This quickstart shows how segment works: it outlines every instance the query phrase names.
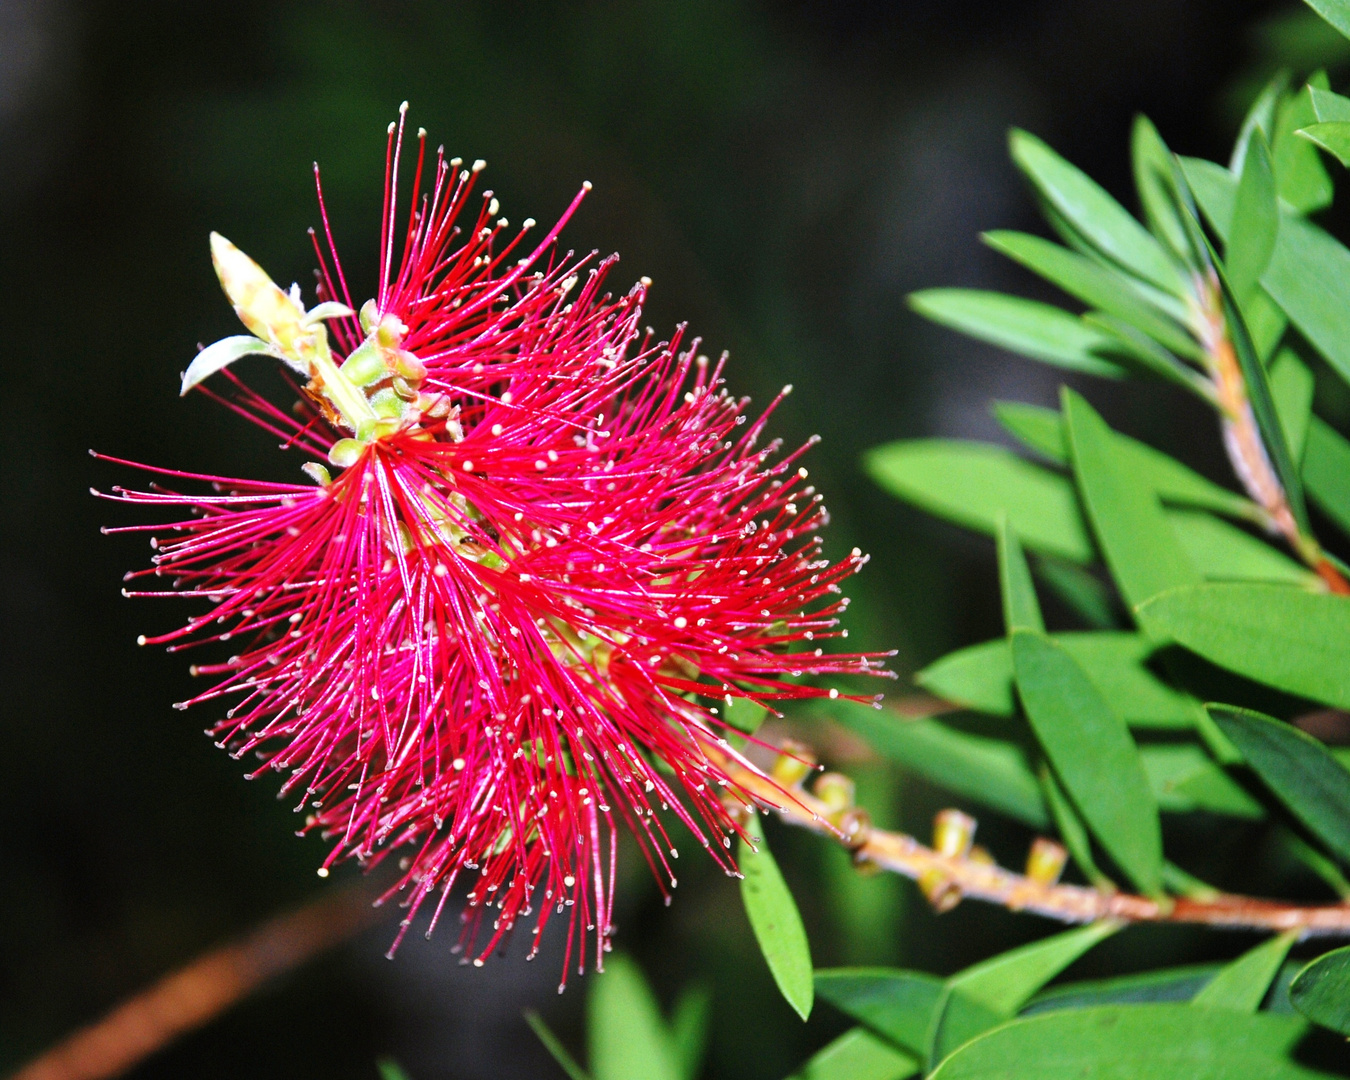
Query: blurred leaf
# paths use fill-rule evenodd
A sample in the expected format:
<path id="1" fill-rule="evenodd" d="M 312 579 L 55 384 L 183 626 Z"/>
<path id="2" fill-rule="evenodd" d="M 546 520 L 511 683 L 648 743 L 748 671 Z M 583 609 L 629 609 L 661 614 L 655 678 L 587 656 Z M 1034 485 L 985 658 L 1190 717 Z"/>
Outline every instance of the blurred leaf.
<path id="1" fill-rule="evenodd" d="M 1185 306 L 1173 296 L 1151 290 L 1149 300 L 1142 296 L 1137 279 L 1108 269 L 1099 263 L 1044 238 L 1018 231 L 996 230 L 981 234 L 986 245 L 1017 262 L 1089 306 L 1110 314 L 1141 331 L 1172 352 L 1198 361 L 1203 358 L 1203 351 L 1177 320 L 1186 318 Z M 1271 214 L 1274 209 L 1272 192 Z"/>
<path id="2" fill-rule="evenodd" d="M 882 488 L 938 516 L 992 535 L 1001 511 L 1024 545 L 1078 562 L 1089 562 L 1093 556 L 1093 546 L 1080 512 L 1073 485 L 1063 477 L 1020 458 L 1005 449 L 984 443 L 933 439 L 889 443 L 868 452 L 864 460 L 869 474 Z"/>
<path id="3" fill-rule="evenodd" d="M 537 1037 L 567 1076 L 572 1080 L 591 1080 L 587 1073 L 583 1070 L 535 1010 L 526 1010 L 523 1015 L 526 1021 Z"/>
<path id="4" fill-rule="evenodd" d="M 1342 378 L 1350 380 L 1350 252 L 1329 234 L 1290 211 L 1283 211 L 1275 250 L 1261 283 L 1311 344 L 1323 355 Z M 1228 235 L 1237 180 L 1221 166 L 1197 159 L 1183 159 L 1186 175 L 1203 210 L 1221 237 Z"/>
<path id="5" fill-rule="evenodd" d="M 1144 665 L 1154 646 L 1144 635 L 1121 631 L 1087 631 L 1056 634 L 1053 639 L 1070 653 L 1109 702 L 1133 726 L 1168 729 L 1192 728 L 1198 707 L 1193 699 L 1165 684 Z M 935 695 L 982 712 L 1010 717 L 1014 710 L 1011 652 L 1003 638 L 952 652 L 916 674 L 916 682 Z"/>
<path id="6" fill-rule="evenodd" d="M 1220 970 L 1214 978 L 1192 1001 L 1192 1005 L 1236 1011 L 1242 1013 L 1256 1013 L 1264 999 L 1272 981 L 1279 970 L 1290 948 L 1301 932 L 1296 929 L 1278 935 L 1256 946 Z"/>
<path id="7" fill-rule="evenodd" d="M 1220 728 L 1237 747 L 1252 770 L 1294 815 L 1342 861 L 1350 861 L 1350 773 L 1322 743 L 1293 726 L 1252 711 L 1224 705 L 1209 705 L 1209 710 Z"/>
<path id="8" fill-rule="evenodd" d="M 408 1076 L 396 1060 L 389 1058 L 381 1058 L 375 1064 L 382 1080 L 409 1080 Z"/>
<path id="9" fill-rule="evenodd" d="M 1001 516 L 997 528 L 997 551 L 1005 626 L 1008 633 L 1021 629 L 1043 632 L 1045 628 L 1026 559 L 1015 535 L 1010 528 L 1006 516 Z"/>
<path id="10" fill-rule="evenodd" d="M 1055 306 L 997 292 L 951 288 L 939 288 L 914 292 L 907 300 L 913 309 L 933 321 L 1005 349 L 1063 368 L 1106 377 L 1121 377 L 1120 366 L 1096 354 L 1112 344 L 1111 336 L 1085 325 L 1078 317 Z"/>
<path id="11" fill-rule="evenodd" d="M 1265 808 L 1234 780 L 1198 746 L 1186 743 L 1160 743 L 1141 746 L 1140 753 L 1144 769 L 1161 810 L 1184 813 L 1200 810 L 1223 815 L 1256 820 L 1266 817 Z"/>
<path id="12" fill-rule="evenodd" d="M 1350 98 L 1333 92 L 1328 89 L 1309 85 L 1308 92 L 1316 120 L 1320 122 L 1350 121 Z"/>
<path id="13" fill-rule="evenodd" d="M 1310 418 L 1302 464 L 1304 478 L 1311 500 L 1345 532 L 1350 534 L 1350 443 L 1327 423 L 1315 415 Z"/>
<path id="14" fill-rule="evenodd" d="M 1027 1016 L 1064 1009 L 1075 1009 L 1110 1004 L 1135 1004 L 1153 1002 L 1189 1002 L 1213 977 L 1220 969 L 1220 964 L 1205 964 L 1150 971 L 1102 980 L 1073 982 L 1045 990 L 1035 996 L 1021 1014 Z"/>
<path id="15" fill-rule="evenodd" d="M 1350 121 L 1329 121 L 1310 124 L 1297 130 L 1295 134 L 1307 140 L 1331 154 L 1344 166 L 1350 166 Z"/>
<path id="16" fill-rule="evenodd" d="M 1304 91 L 1283 97 L 1277 109 L 1274 135 L 1271 141 L 1271 153 L 1278 197 L 1301 213 L 1312 213 L 1329 205 L 1333 197 L 1332 182 L 1316 150 L 1304 139 L 1297 136 L 1298 129 L 1314 124 L 1317 119 L 1309 93 Z"/>
<path id="17" fill-rule="evenodd" d="M 1048 764 L 1043 761 L 1038 771 L 1039 778 L 1046 803 L 1054 822 L 1059 836 L 1078 870 L 1093 888 L 1115 891 L 1115 884 L 1097 865 L 1092 850 L 1091 839 L 1086 827 Z"/>
<path id="18" fill-rule="evenodd" d="M 1273 252 L 1279 225 L 1274 172 L 1266 139 L 1260 130 L 1253 130 L 1249 135 L 1235 200 L 1233 221 L 1225 254 L 1225 263 L 1231 286 L 1240 300 L 1244 301 L 1251 291 L 1256 288 Z"/>
<path id="19" fill-rule="evenodd" d="M 1119 432 L 1113 432 L 1118 456 L 1127 469 L 1143 477 L 1156 494 L 1166 502 L 1211 510 L 1241 519 L 1252 520 L 1255 507 L 1250 500 L 1207 479 L 1163 452 Z M 1014 402 L 995 402 L 994 411 L 1000 424 L 1023 443 L 1061 465 L 1068 465 L 1070 456 L 1061 416 L 1056 410 Z"/>
<path id="20" fill-rule="evenodd" d="M 1350 599 L 1278 585 L 1248 584 L 1208 584 L 1172 590 L 1142 605 L 1146 618 L 1193 652 L 1218 665 L 1281 690 L 1340 707 L 1350 707 Z"/>
<path id="21" fill-rule="evenodd" d="M 1170 510 L 1165 516 L 1182 548 L 1207 581 L 1259 581 L 1315 587 L 1319 579 L 1315 574 L 1272 545 L 1202 511 Z"/>
<path id="22" fill-rule="evenodd" d="M 1292 457 L 1295 462 L 1301 461 L 1311 414 L 1314 390 L 1314 375 L 1292 349 L 1280 350 L 1270 367 L 1270 387 L 1276 410 Z"/>
<path id="23" fill-rule="evenodd" d="M 1350 0 L 1304 0 L 1308 5 L 1324 19 L 1344 35 L 1350 38 Z"/>
<path id="24" fill-rule="evenodd" d="M 1021 747 L 1014 743 L 960 732 L 932 719 L 914 720 L 892 719 L 865 707 L 839 709 L 833 714 L 883 755 L 938 785 L 1038 829 L 1048 828 L 1049 819 L 1037 784 Z"/>
<path id="25" fill-rule="evenodd" d="M 1199 581 L 1201 577 L 1178 542 L 1152 489 L 1119 458 L 1114 433 L 1084 399 L 1066 388 L 1062 390 L 1063 410 L 1079 491 L 1111 573 L 1125 600 L 1132 605 L 1169 588 Z"/>
<path id="26" fill-rule="evenodd" d="M 607 958 L 605 973 L 594 981 L 587 1002 L 588 1053 L 594 1080 L 682 1080 L 669 1033 L 648 983 L 636 963 L 625 955 L 616 953 Z"/>
<path id="27" fill-rule="evenodd" d="M 1172 156 L 1151 121 L 1143 115 L 1137 115 L 1132 130 L 1132 164 L 1136 188 L 1150 229 L 1179 257 L 1183 257 L 1188 245 L 1184 230 L 1177 218 L 1174 204 L 1166 191 L 1166 177 L 1170 175 Z"/>
<path id="28" fill-rule="evenodd" d="M 1021 631 L 1012 634 L 1012 649 L 1016 682 L 1028 720 L 1063 786 L 1099 842 L 1123 871 L 1146 893 L 1161 891 L 1161 836 L 1157 809 L 1135 745 L 1123 721 L 1116 715 L 1083 670 L 1065 649 L 1042 635 Z"/>
<path id="29" fill-rule="evenodd" d="M 1049 557 L 1042 557 L 1037 560 L 1035 574 L 1069 607 L 1093 629 L 1104 630 L 1114 629 L 1119 625 L 1112 591 L 1089 571 L 1071 563 Z"/>
<path id="30" fill-rule="evenodd" d="M 738 865 L 744 877 L 741 882 L 742 899 L 757 941 L 778 987 L 783 996 L 804 1022 L 810 1014 L 813 1001 L 812 963 L 807 935 L 795 902 L 762 834 L 756 852 L 743 838 L 739 844 Z M 598 1075 L 596 1080 L 609 1080 Z"/>
<path id="31" fill-rule="evenodd" d="M 1311 962 L 1298 973 L 1289 988 L 1289 998 L 1299 1012 L 1316 1023 L 1344 1035 L 1350 1036 L 1350 945 L 1334 950 Z"/>
<path id="32" fill-rule="evenodd" d="M 939 1062 L 959 1046 L 989 1028 L 1012 1017 L 1043 986 L 1095 945 L 1118 930 L 1121 924 L 1098 922 L 1054 935 L 1037 942 L 1008 951 L 951 976 L 946 982 L 932 1036 L 930 1063 Z"/>
<path id="33" fill-rule="evenodd" d="M 1282 339 L 1288 327 L 1288 318 L 1262 287 L 1254 290 L 1243 300 L 1243 314 L 1258 355 L 1264 361 L 1268 360 L 1272 352 Z"/>
<path id="34" fill-rule="evenodd" d="M 1249 138 L 1254 131 L 1260 131 L 1269 145 L 1275 130 L 1275 114 L 1277 106 L 1288 87 L 1289 77 L 1288 72 L 1281 70 L 1276 73 L 1254 98 L 1245 115 L 1235 142 L 1228 168 L 1234 175 L 1240 176 L 1243 170 L 1245 156 L 1249 147 Z"/>
<path id="35" fill-rule="evenodd" d="M 923 1054 L 934 1011 L 942 995 L 943 983 L 937 977 L 920 972 L 882 968 L 841 968 L 820 970 L 815 973 L 816 992 L 824 1000 L 880 1034 L 917 1054 Z"/>
<path id="36" fill-rule="evenodd" d="M 1106 1005 L 1046 1013 L 1008 1023 L 961 1048 L 932 1074 L 932 1080 L 1086 1080 L 1278 1080 L 1312 1080 L 1329 1075 L 1296 1063 L 1292 1054 L 1307 1030 L 1306 1023 L 1295 1017 L 1258 1014 L 1250 1016 L 1173 1004 Z"/>
<path id="37" fill-rule="evenodd" d="M 675 1002 L 670 1024 L 671 1040 L 681 1080 L 694 1080 L 700 1073 L 707 1046 L 709 1020 L 711 1013 L 711 995 L 705 986 L 692 985 L 685 988 Z"/>
<path id="38" fill-rule="evenodd" d="M 1155 238 L 1093 180 L 1050 149 L 1044 142 L 1024 131 L 1014 129 L 1010 135 L 1010 149 L 1013 160 L 1051 206 L 1092 245 L 1104 255 L 1169 294 L 1185 297 L 1187 288 L 1178 271 Z"/>
<path id="39" fill-rule="evenodd" d="M 722 714 L 726 722 L 739 731 L 753 735 L 768 714 L 767 708 L 747 698 L 733 696 L 730 702 L 723 701 Z"/>
<path id="40" fill-rule="evenodd" d="M 918 1060 L 863 1028 L 856 1028 L 838 1037 L 817 1053 L 793 1075 L 789 1080 L 902 1080 L 919 1072 L 920 1064 Z"/>

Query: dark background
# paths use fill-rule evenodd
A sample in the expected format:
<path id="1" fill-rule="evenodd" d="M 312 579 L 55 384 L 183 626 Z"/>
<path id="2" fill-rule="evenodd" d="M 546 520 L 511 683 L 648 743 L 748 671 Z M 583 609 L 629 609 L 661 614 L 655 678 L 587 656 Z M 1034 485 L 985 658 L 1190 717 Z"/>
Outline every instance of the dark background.
<path id="1" fill-rule="evenodd" d="M 865 0 L 776 4 L 726 0 L 638 0 L 577 4 L 0 0 L 0 633 L 0 1072 L 202 950 L 351 876 L 315 879 L 320 843 L 295 839 L 291 811 L 200 734 L 209 717 L 169 709 L 188 689 L 184 662 L 134 645 L 136 634 L 168 628 L 181 609 L 120 598 L 120 574 L 148 558 L 143 539 L 100 537 L 98 525 L 132 520 L 86 493 L 128 477 L 87 457 L 88 447 L 137 460 L 224 474 L 290 476 L 296 465 L 274 442 L 201 398 L 178 400 L 177 376 L 197 345 L 237 330 L 208 264 L 207 231 L 223 231 L 284 282 L 312 280 L 305 227 L 317 223 L 309 163 L 318 158 L 356 293 L 372 282 L 386 126 L 402 100 L 451 154 L 484 158 L 507 216 L 549 222 L 586 178 L 596 187 L 564 237 L 577 250 L 622 251 L 617 282 L 649 274 L 657 283 L 647 320 L 664 330 L 687 318 L 710 350 L 732 350 L 731 387 L 766 402 L 783 382 L 797 385 L 776 426 L 790 441 L 823 434 L 811 466 L 833 509 L 832 552 L 859 544 L 875 558 L 852 588 L 854 640 L 898 651 L 902 676 L 948 649 L 999 632 L 989 546 L 889 502 L 859 471 L 859 453 L 886 439 L 927 434 L 997 437 L 986 404 L 995 395 L 1051 403 L 1056 374 L 926 325 L 904 307 L 906 292 L 937 283 L 1034 289 L 977 243 L 979 229 L 1036 226 L 1033 206 L 1005 156 L 1005 129 L 1026 125 L 1128 200 L 1128 129 L 1134 111 L 1147 111 L 1176 150 L 1225 159 L 1244 94 L 1280 53 L 1297 66 L 1318 40 L 1270 18 L 1288 6 L 1230 0 Z M 373 1078 L 375 1057 L 393 1052 L 418 1080 L 556 1075 L 518 1015 L 535 1006 L 577 1047 L 587 980 L 556 997 L 557 954 L 525 966 L 518 947 L 478 972 L 455 965 L 452 929 L 384 961 L 388 926 L 298 972 L 138 1069 L 136 1077 Z M 712 986 L 716 1012 L 708 1076 L 776 1080 L 842 1026 L 826 1006 L 803 1028 L 778 999 L 755 951 L 732 882 L 692 865 L 670 910 L 635 868 L 622 888 L 619 946 L 637 954 L 665 1000 L 695 976 Z M 1042 928 L 999 912 L 963 908 L 936 921 L 901 881 L 856 878 L 838 851 L 771 831 L 808 920 L 817 962 L 905 962 L 945 972 Z M 1173 450 L 1214 443 L 1209 421 L 1160 391 L 1121 392 L 1086 386 L 1112 417 Z M 919 830 L 942 796 L 866 762 L 853 763 L 877 815 Z M 1107 959 L 1128 964 L 1207 958 L 1238 944 L 1154 930 L 1123 935 Z M 986 838 L 1014 853 L 1027 837 L 986 824 Z"/>

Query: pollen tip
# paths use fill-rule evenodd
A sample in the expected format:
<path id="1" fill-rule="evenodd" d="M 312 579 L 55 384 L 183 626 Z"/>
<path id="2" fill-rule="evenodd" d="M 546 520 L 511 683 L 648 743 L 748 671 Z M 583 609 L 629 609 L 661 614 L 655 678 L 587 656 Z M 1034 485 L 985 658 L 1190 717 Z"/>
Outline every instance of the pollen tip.
<path id="1" fill-rule="evenodd" d="M 142 634 L 137 636 L 137 642 L 138 646 L 143 646 L 147 644 L 147 640 L 146 635 Z"/>
<path id="2" fill-rule="evenodd" d="M 794 388 L 791 383 L 785 385 L 782 389 L 781 393 L 784 397 L 788 396 L 792 393 Z"/>
<path id="3" fill-rule="evenodd" d="M 593 184 L 588 180 L 583 182 L 582 187 L 584 191 L 588 192 L 593 189 Z"/>
<path id="4" fill-rule="evenodd" d="M 327 867 L 322 866 L 317 869 L 316 874 L 321 878 L 327 878 L 330 872 Z"/>
<path id="5" fill-rule="evenodd" d="M 404 100 L 399 107 L 399 111 L 401 115 L 406 114 L 409 108 L 409 102 L 406 100 Z"/>
<path id="6" fill-rule="evenodd" d="M 395 132 L 397 124 L 393 122 L 390 122 L 387 129 L 387 134 L 391 135 Z"/>
<path id="7" fill-rule="evenodd" d="M 481 172 L 485 168 L 487 163 L 484 159 L 476 159 L 471 166 L 471 171 L 475 173 Z"/>

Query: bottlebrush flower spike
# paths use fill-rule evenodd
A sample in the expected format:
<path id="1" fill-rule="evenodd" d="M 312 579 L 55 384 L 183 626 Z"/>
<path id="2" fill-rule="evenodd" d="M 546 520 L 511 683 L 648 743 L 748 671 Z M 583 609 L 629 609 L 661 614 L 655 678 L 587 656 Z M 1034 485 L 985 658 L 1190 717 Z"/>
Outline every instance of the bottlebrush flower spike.
<path id="1" fill-rule="evenodd" d="M 540 242 L 518 257 L 532 222 L 509 238 L 491 192 L 466 216 L 481 163 L 467 168 L 437 152 L 430 191 L 421 192 L 426 132 L 420 132 L 412 211 L 396 254 L 401 119 L 390 131 L 377 296 L 355 312 L 324 211 L 317 308 L 309 312 L 228 241 L 212 236 L 216 270 L 251 335 L 203 351 L 184 379 L 308 455 L 306 484 L 263 483 L 140 466 L 171 483 L 201 483 L 202 492 L 113 490 L 112 499 L 189 512 L 170 524 L 108 531 L 153 531 L 154 567 L 127 575 L 173 584 L 128 595 L 201 597 L 210 607 L 177 630 L 141 641 L 179 649 L 235 641 L 233 656 L 192 668 L 215 682 L 184 705 L 230 703 L 210 733 L 237 757 L 253 752 L 308 814 L 305 827 L 334 841 L 322 870 L 349 856 L 367 865 L 401 849 L 408 918 L 437 890 L 433 928 L 457 880 L 468 878 L 462 942 L 479 964 L 518 920 L 537 911 L 532 956 L 549 919 L 567 913 L 568 957 L 593 934 L 598 967 L 611 929 L 618 815 L 631 829 L 664 890 L 675 885 L 668 825 L 677 818 L 729 873 L 735 803 L 749 800 L 704 753 L 710 744 L 733 756 L 719 708 L 730 701 L 839 696 L 839 691 L 785 681 L 787 676 L 884 673 L 879 658 L 824 652 L 818 643 L 839 634 L 840 581 L 866 562 L 859 552 L 832 566 L 818 548 L 826 513 L 795 453 L 758 445 L 768 413 L 752 421 L 695 342 L 656 343 L 637 328 L 646 280 L 618 299 L 601 289 L 613 262 L 557 256 L 555 238 L 586 190 Z M 276 356 L 305 378 L 297 418 L 246 387 L 227 366 L 250 352 Z M 210 374 L 229 382 L 228 398 L 200 384 Z"/>

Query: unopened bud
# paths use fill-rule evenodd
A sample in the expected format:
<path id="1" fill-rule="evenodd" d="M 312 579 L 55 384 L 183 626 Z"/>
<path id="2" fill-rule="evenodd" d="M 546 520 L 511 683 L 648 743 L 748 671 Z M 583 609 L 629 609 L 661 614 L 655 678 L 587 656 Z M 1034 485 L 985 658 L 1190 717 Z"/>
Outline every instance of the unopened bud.
<path id="1" fill-rule="evenodd" d="M 771 774 L 774 780 L 787 789 L 800 784 L 815 768 L 815 756 L 811 748 L 804 744 L 789 739 L 780 744 L 780 752 L 772 767 Z"/>
<path id="2" fill-rule="evenodd" d="M 294 350 L 298 338 L 306 334 L 300 323 L 303 313 L 298 304 L 269 277 L 257 263 L 220 234 L 212 232 L 210 238 L 213 264 L 222 287 L 244 325 L 256 336 L 264 341 L 273 341 L 288 351 Z"/>
<path id="3" fill-rule="evenodd" d="M 373 298 L 366 301 L 362 306 L 359 313 L 359 320 L 364 333 L 370 334 L 379 320 L 378 306 Z"/>
<path id="4" fill-rule="evenodd" d="M 855 784 L 848 776 L 834 772 L 829 772 L 821 775 L 817 780 L 813 789 L 817 798 L 821 800 L 832 814 L 838 813 L 852 809 L 855 801 Z"/>
<path id="5" fill-rule="evenodd" d="M 1033 842 L 1027 856 L 1025 874 L 1030 880 L 1043 885 L 1053 885 L 1058 881 L 1066 865 L 1068 854 L 1064 846 L 1056 841 L 1038 836 Z"/>
<path id="6" fill-rule="evenodd" d="M 388 376 L 388 370 L 380 350 L 368 339 L 350 353 L 339 369 L 344 377 L 354 386 L 363 387 L 376 383 Z"/>
<path id="7" fill-rule="evenodd" d="M 301 466 L 302 471 L 319 485 L 326 486 L 331 483 L 331 477 L 328 471 L 323 465 L 316 462 L 308 462 Z"/>
<path id="8" fill-rule="evenodd" d="M 949 911 L 959 904 L 962 898 L 961 891 L 952 879 L 936 867 L 931 867 L 920 874 L 916 882 L 920 890 L 938 914 Z"/>
<path id="9" fill-rule="evenodd" d="M 427 377 L 427 366 L 414 354 L 408 350 L 398 349 L 394 355 L 394 370 L 396 374 L 413 383 L 419 383 Z"/>
<path id="10" fill-rule="evenodd" d="M 388 314 L 380 319 L 375 332 L 376 341 L 381 346 L 388 349 L 394 349 L 399 347 L 408 329 L 396 315 Z"/>
<path id="11" fill-rule="evenodd" d="M 938 812 L 934 819 L 933 848 L 941 855 L 951 858 L 963 858 L 970 852 L 977 824 L 974 818 L 958 810 L 946 809 Z"/>
<path id="12" fill-rule="evenodd" d="M 365 447 L 362 443 L 354 439 L 345 438 L 337 441 L 330 449 L 328 457 L 331 464 L 340 468 L 345 468 L 357 463 Z"/>

